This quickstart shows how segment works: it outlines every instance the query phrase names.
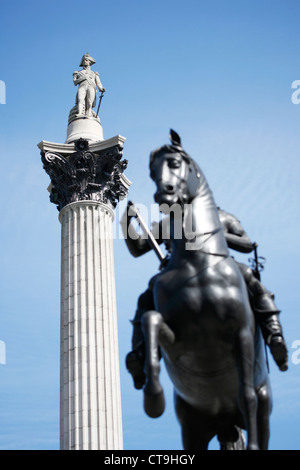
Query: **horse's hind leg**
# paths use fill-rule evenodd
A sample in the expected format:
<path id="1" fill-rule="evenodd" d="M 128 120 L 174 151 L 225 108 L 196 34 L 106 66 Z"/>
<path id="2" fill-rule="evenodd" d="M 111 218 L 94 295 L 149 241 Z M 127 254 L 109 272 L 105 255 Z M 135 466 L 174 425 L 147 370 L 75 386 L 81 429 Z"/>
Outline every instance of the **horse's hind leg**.
<path id="1" fill-rule="evenodd" d="M 268 382 L 257 390 L 258 404 L 257 418 L 258 434 L 258 438 L 259 446 L 260 450 L 267 450 L 268 448 L 270 433 L 269 424 L 270 416 L 272 408 L 272 400 L 270 387 Z"/>
<path id="2" fill-rule="evenodd" d="M 163 412 L 165 408 L 165 402 L 163 390 L 160 384 L 159 379 L 160 368 L 159 361 L 159 350 L 158 337 L 163 322 L 163 318 L 161 314 L 155 311 L 146 311 L 142 317 L 142 330 L 144 335 L 145 345 L 145 362 L 144 371 L 146 376 L 146 380 L 144 388 L 144 408 L 147 415 L 154 418 L 160 416 Z"/>
<path id="3" fill-rule="evenodd" d="M 184 450 L 207 450 L 210 441 L 216 433 L 214 418 L 202 415 L 201 413 L 192 407 L 174 392 L 174 398 L 176 414 L 180 424 L 181 428 L 182 442 Z"/>
<path id="4" fill-rule="evenodd" d="M 241 398 L 248 438 L 247 450 L 258 450 L 257 421 L 257 397 L 254 385 L 254 377 L 253 373 L 254 367 L 254 340 L 250 328 L 245 327 L 238 332 L 238 344 L 237 359 L 239 367 L 240 388 L 241 394 Z"/>

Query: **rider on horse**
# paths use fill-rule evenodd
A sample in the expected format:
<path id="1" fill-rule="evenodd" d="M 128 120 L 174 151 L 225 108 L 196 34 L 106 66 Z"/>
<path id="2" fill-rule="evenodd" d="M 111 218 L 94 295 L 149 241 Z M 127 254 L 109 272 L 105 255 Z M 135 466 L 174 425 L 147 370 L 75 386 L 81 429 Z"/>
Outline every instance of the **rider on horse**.
<path id="1" fill-rule="evenodd" d="M 255 318 L 261 329 L 263 337 L 270 350 L 275 361 L 281 371 L 286 371 L 288 358 L 287 349 L 283 336 L 282 327 L 279 320 L 279 311 L 274 301 L 274 295 L 266 289 L 260 281 L 257 275 L 248 265 L 237 263 L 242 273 L 247 287 L 250 302 Z M 133 320 L 132 351 L 126 356 L 126 364 L 129 371 L 133 377 L 135 388 L 140 389 L 143 387 L 145 378 L 143 369 L 144 361 L 144 340 L 141 328 L 141 319 L 143 314 L 147 311 L 154 309 L 152 286 L 155 277 L 151 279 L 147 290 L 138 298 L 138 304 L 135 316 Z M 253 251 L 254 246 L 237 218 L 223 210 L 219 209 L 219 215 L 227 243 L 229 248 L 244 253 L 249 253 Z M 126 210 L 121 223 L 127 246 L 130 252 L 134 257 L 138 257 L 149 251 L 152 248 L 146 239 L 137 235 L 134 237 L 128 237 L 128 229 L 132 218 Z M 168 251 L 171 249 L 167 238 L 162 239 L 161 235 L 162 231 L 162 223 L 156 225 L 153 231 L 156 239 L 159 244 L 164 242 Z M 131 225 L 130 232 L 134 229 Z"/>

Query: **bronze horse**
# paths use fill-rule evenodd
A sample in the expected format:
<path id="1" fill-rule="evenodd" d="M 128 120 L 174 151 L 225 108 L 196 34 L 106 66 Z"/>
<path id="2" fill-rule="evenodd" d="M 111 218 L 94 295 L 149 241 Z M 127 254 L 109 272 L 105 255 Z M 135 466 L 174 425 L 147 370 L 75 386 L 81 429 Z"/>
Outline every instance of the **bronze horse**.
<path id="1" fill-rule="evenodd" d="M 171 256 L 165 268 L 151 280 L 155 309 L 144 313 L 142 319 L 142 328 L 145 340 L 145 364 L 144 409 L 149 416 L 158 417 L 163 413 L 165 405 L 164 394 L 159 381 L 160 366 L 159 362 L 161 353 L 174 388 L 176 414 L 181 426 L 184 449 L 207 449 L 212 438 L 217 435 L 220 442 L 228 443 L 237 441 L 240 435 L 239 429 L 247 430 L 247 450 L 267 449 L 269 438 L 269 418 L 272 406 L 271 392 L 265 354 L 264 344 L 260 330 L 255 323 L 243 277 L 235 262 L 230 256 L 212 193 L 202 172 L 193 159 L 182 149 L 179 136 L 171 130 L 172 145 L 166 145 L 151 153 L 150 160 L 151 177 L 156 185 L 155 199 L 163 212 L 178 206 L 182 209 L 179 215 L 171 212 Z M 178 226 L 182 228 L 178 237 Z"/>

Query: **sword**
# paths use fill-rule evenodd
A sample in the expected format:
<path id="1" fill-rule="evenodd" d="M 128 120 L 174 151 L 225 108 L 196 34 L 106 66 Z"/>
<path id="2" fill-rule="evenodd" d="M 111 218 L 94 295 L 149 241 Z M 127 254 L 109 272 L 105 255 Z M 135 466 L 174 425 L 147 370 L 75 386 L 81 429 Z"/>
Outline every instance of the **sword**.
<path id="1" fill-rule="evenodd" d="M 166 258 L 160 248 L 160 247 L 151 231 L 149 229 L 145 222 L 142 218 L 138 210 L 132 201 L 129 201 L 128 204 L 129 209 L 128 211 L 128 215 L 133 215 L 137 220 L 141 228 L 146 236 L 149 243 L 155 252 L 161 262 L 165 261 Z M 133 213 L 129 214 L 129 210 L 133 211 L 131 212 Z"/>
<path id="2" fill-rule="evenodd" d="M 260 273 L 264 268 L 264 262 L 266 261 L 264 257 L 258 256 L 257 247 L 258 249 L 258 244 L 254 242 L 253 245 L 254 255 L 254 259 L 249 258 L 249 261 L 252 262 L 252 269 L 256 278 L 260 281 L 261 280 L 261 276 Z"/>
<path id="3" fill-rule="evenodd" d="M 98 117 L 99 113 L 101 103 L 104 93 L 104 91 L 102 91 L 100 97 L 97 111 L 97 115 Z"/>
<path id="4" fill-rule="evenodd" d="M 261 277 L 260 273 L 264 268 L 263 263 L 267 260 L 263 257 L 259 257 L 258 255 L 257 248 L 258 250 L 258 245 L 255 241 L 252 245 L 253 245 L 254 254 L 254 258 L 248 260 L 253 262 L 252 263 L 252 268 L 254 275 L 258 281 L 261 281 Z M 269 365 L 268 354 L 267 345 L 265 341 L 265 355 L 268 373 L 270 373 L 270 369 Z"/>

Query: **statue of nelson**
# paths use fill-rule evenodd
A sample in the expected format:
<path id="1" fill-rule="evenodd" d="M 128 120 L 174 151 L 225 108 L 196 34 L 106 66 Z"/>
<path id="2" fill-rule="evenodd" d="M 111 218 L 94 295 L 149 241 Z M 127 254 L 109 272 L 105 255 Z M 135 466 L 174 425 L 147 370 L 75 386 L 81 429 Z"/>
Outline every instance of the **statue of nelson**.
<path id="1" fill-rule="evenodd" d="M 80 67 L 83 67 L 83 70 L 79 71 L 75 71 L 73 74 L 73 81 L 75 86 L 79 85 L 76 100 L 78 115 L 92 116 L 92 109 L 96 104 L 96 99 L 97 87 L 101 92 L 105 92 L 105 91 L 100 80 L 98 72 L 91 71 L 91 65 L 95 64 L 95 60 L 87 52 L 81 59 Z"/>

